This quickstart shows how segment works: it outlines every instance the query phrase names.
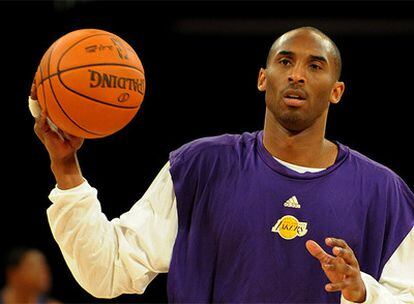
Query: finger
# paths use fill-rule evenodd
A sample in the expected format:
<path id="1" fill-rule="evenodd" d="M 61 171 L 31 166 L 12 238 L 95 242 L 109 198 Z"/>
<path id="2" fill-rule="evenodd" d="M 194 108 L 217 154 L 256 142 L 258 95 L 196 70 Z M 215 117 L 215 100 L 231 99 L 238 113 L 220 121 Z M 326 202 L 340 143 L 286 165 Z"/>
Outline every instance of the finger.
<path id="1" fill-rule="evenodd" d="M 42 140 L 45 134 L 51 132 L 50 127 L 47 122 L 47 118 L 45 110 L 44 112 L 43 110 L 38 118 L 35 118 L 35 121 L 34 130 L 37 136 Z"/>
<path id="2" fill-rule="evenodd" d="M 41 130 L 39 129 L 43 128 L 44 123 L 45 125 L 46 118 L 43 112 L 37 117 L 34 117 L 35 121 L 35 130 Z"/>
<path id="3" fill-rule="evenodd" d="M 46 132 L 45 128 L 45 124 L 46 118 L 41 116 L 37 118 L 35 118 L 34 131 L 38 138 L 43 142 L 44 134 Z"/>
<path id="4" fill-rule="evenodd" d="M 44 143 L 44 138 L 43 134 L 40 130 L 39 124 L 37 123 L 35 123 L 34 128 L 34 132 L 38 138 L 39 138 L 42 143 Z"/>
<path id="5" fill-rule="evenodd" d="M 341 258 L 345 260 L 345 262 L 353 266 L 359 265 L 358 264 L 357 260 L 353 252 L 350 248 L 345 249 L 338 247 L 334 247 L 332 250 L 333 254 L 336 256 Z"/>
<path id="6" fill-rule="evenodd" d="M 45 111 L 42 111 L 39 117 L 37 119 L 36 117 L 36 122 L 38 123 L 41 128 L 47 128 L 45 127 L 49 128 L 48 124 L 47 123 L 47 115 Z"/>
<path id="7" fill-rule="evenodd" d="M 310 254 L 317 259 L 322 263 L 327 264 L 329 264 L 334 257 L 326 253 L 316 242 L 312 240 L 308 240 L 305 244 L 306 247 Z"/>
<path id="8" fill-rule="evenodd" d="M 327 264 L 323 264 L 322 267 L 325 270 L 327 270 L 335 272 L 335 273 L 347 276 L 353 276 L 357 273 L 356 272 L 355 268 L 348 264 L 347 264 L 343 259 L 339 258 L 338 259 L 334 259 L 331 263 Z"/>
<path id="9" fill-rule="evenodd" d="M 65 132 L 63 132 L 63 136 L 65 139 L 73 149 L 78 150 L 82 145 L 84 141 L 84 138 L 79 137 L 69 134 Z"/>
<path id="10" fill-rule="evenodd" d="M 31 98 L 35 100 L 37 100 L 37 91 L 36 80 L 36 76 L 35 76 L 31 87 L 30 94 Z"/>
<path id="11" fill-rule="evenodd" d="M 341 257 L 348 263 L 355 266 L 359 264 L 352 249 L 344 240 L 330 237 L 325 240 L 326 244 L 329 246 L 334 247 L 332 251 L 335 256 Z"/>
<path id="12" fill-rule="evenodd" d="M 330 283 L 325 285 L 325 290 L 329 292 L 335 292 L 340 291 L 348 287 L 349 286 L 349 282 L 346 280 L 343 281 L 335 283 Z"/>
<path id="13" fill-rule="evenodd" d="M 77 142 L 80 138 L 68 133 L 64 131 L 59 129 L 60 131 L 60 132 L 65 139 L 70 141 L 73 142 Z"/>
<path id="14" fill-rule="evenodd" d="M 326 245 L 330 246 L 331 247 L 338 246 L 336 247 L 346 248 L 350 248 L 346 242 L 344 240 L 331 237 L 327 238 L 325 240 Z"/>

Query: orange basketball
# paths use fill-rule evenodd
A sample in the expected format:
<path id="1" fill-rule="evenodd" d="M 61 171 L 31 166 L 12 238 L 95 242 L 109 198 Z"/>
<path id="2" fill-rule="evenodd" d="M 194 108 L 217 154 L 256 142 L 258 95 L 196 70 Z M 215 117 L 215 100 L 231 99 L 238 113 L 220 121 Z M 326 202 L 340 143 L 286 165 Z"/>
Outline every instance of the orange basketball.
<path id="1" fill-rule="evenodd" d="M 116 132 L 129 123 L 136 114 L 143 100 L 145 92 L 145 78 L 143 66 L 138 56 L 129 44 L 119 37 L 109 32 L 95 29 L 81 29 L 67 34 L 54 42 L 44 55 L 36 72 L 37 96 L 42 109 L 46 109 L 49 119 L 63 131 L 76 136 L 86 138 L 97 138 L 107 136 Z"/>

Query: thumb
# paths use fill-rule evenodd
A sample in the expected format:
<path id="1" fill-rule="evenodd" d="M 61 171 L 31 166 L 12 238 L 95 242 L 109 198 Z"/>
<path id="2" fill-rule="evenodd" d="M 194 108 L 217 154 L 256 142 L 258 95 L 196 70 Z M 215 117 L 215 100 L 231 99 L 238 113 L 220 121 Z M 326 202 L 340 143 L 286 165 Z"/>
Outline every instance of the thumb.
<path id="1" fill-rule="evenodd" d="M 30 95 L 31 99 L 36 100 L 37 100 L 37 87 L 36 80 L 38 71 L 37 73 L 36 71 L 36 74 L 33 80 L 33 81 L 30 91 Z"/>

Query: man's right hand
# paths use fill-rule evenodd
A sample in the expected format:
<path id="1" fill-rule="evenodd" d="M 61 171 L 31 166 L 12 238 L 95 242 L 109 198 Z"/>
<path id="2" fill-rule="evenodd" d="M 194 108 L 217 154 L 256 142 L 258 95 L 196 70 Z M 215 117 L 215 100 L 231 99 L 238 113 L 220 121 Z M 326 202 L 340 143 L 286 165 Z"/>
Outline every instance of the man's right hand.
<path id="1" fill-rule="evenodd" d="M 36 119 L 34 127 L 34 131 L 47 150 L 49 154 L 52 163 L 59 162 L 64 162 L 70 160 L 70 158 L 73 158 L 77 151 L 82 146 L 84 139 L 70 135 L 60 130 L 61 136 L 52 130 L 46 120 L 47 114 L 46 112 L 42 111 L 40 117 Z"/>
<path id="2" fill-rule="evenodd" d="M 47 113 L 43 108 L 40 117 L 35 118 L 34 130 L 37 136 L 43 144 L 48 152 L 51 162 L 51 168 L 57 182 L 58 187 L 61 189 L 67 189 L 75 187 L 84 182 L 77 159 L 76 152 L 79 150 L 83 143 L 84 139 L 70 135 L 60 130 L 62 136 L 61 136 L 52 130 L 47 122 Z M 37 100 L 35 81 L 32 86 L 30 95 L 33 100 Z"/>

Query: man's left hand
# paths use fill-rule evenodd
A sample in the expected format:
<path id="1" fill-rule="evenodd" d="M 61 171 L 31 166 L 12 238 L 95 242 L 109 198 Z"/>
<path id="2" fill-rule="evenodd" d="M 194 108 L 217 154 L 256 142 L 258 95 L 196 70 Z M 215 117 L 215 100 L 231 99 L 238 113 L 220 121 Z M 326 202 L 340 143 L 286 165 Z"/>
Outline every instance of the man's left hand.
<path id="1" fill-rule="evenodd" d="M 331 292 L 341 291 L 346 300 L 357 303 L 363 303 L 366 299 L 366 291 L 364 283 L 361 277 L 359 265 L 354 253 L 352 250 L 344 240 L 329 237 L 325 239 L 326 245 L 333 247 L 332 251 L 333 255 L 327 253 L 315 242 L 309 239 L 306 243 L 306 247 L 312 256 L 319 260 L 323 270 L 330 281 L 330 283 L 324 286 L 326 291 Z"/>

